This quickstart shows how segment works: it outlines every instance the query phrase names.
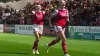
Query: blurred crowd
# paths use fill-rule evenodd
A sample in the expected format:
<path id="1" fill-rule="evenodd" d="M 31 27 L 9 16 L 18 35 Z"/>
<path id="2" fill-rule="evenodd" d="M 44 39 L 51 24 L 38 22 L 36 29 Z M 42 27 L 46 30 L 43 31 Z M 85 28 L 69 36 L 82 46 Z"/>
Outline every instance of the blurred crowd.
<path id="1" fill-rule="evenodd" d="M 66 7 L 69 11 L 69 15 L 70 21 L 69 25 L 74 26 L 100 26 L 100 1 L 98 0 L 99 1 L 92 0 L 94 1 L 88 0 L 67 0 L 66 3 Z M 33 16 L 32 18 L 33 14 L 32 16 L 32 11 L 35 10 L 35 6 L 39 3 L 38 2 L 34 2 L 34 4 L 28 3 L 27 4 L 25 7 L 19 10 L 15 10 L 9 7 L 9 5 L 6 6 L 6 8 L 4 8 L 0 6 L 0 24 L 22 24 L 20 25 L 24 24 L 27 25 L 31 25 L 33 21 Z M 59 5 L 60 5 L 58 0 L 54 0 L 56 1 L 50 1 L 42 2 L 44 1 L 40 2 L 39 2 L 42 6 L 42 10 L 46 11 L 45 20 L 45 25 L 48 25 L 48 19 L 53 11 L 57 9 L 58 7 L 59 9 Z"/>

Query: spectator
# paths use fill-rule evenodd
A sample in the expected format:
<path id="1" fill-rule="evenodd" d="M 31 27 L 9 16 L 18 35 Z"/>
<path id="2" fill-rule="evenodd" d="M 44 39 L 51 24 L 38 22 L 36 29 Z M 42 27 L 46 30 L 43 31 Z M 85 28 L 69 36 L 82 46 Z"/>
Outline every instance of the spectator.
<path id="1" fill-rule="evenodd" d="M 99 22 L 100 22 L 99 20 L 100 16 L 99 17 L 100 13 L 100 2 L 98 1 L 83 0 L 79 1 L 81 0 L 68 0 L 66 6 L 68 6 L 68 8 L 70 15 L 70 25 L 75 26 L 91 26 L 95 25 L 100 26 Z M 32 17 L 31 13 L 32 13 L 31 11 L 35 10 L 35 5 L 39 3 L 36 2 L 32 4 L 31 3 L 27 3 L 27 5 L 23 8 L 19 10 L 16 11 L 13 9 L 9 7 L 11 6 L 7 5 L 6 8 L 4 8 L 0 6 L 0 23 L 7 24 L 32 24 Z M 51 1 L 52 2 L 48 1 L 50 2 L 47 1 L 43 2 L 42 0 L 42 5 L 41 3 L 43 10 L 44 10 L 48 13 L 46 13 L 46 18 L 45 22 L 47 26 L 48 22 L 48 19 L 53 11 L 57 9 L 59 6 L 59 2 L 58 0 L 53 2 Z"/>

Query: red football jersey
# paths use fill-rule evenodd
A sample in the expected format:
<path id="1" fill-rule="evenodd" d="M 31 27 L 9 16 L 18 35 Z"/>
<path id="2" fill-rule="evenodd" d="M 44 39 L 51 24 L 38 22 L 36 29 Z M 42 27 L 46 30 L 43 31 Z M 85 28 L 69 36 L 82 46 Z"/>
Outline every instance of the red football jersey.
<path id="1" fill-rule="evenodd" d="M 33 24 L 43 25 L 44 23 L 44 14 L 46 14 L 42 11 L 38 12 L 35 12 L 34 15 Z"/>
<path id="2" fill-rule="evenodd" d="M 57 26 L 61 26 L 61 27 L 65 28 L 67 22 L 69 18 L 69 14 L 67 9 L 59 9 L 57 14 L 55 22 Z"/>

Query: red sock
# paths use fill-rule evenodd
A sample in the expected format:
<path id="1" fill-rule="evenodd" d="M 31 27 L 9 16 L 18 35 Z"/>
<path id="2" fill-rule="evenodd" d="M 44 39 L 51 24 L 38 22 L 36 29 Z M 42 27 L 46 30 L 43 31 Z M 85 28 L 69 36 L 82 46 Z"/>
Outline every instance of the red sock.
<path id="1" fill-rule="evenodd" d="M 66 41 L 62 41 L 62 46 L 64 54 L 67 54 L 66 43 Z"/>
<path id="2" fill-rule="evenodd" d="M 38 42 L 40 41 L 36 40 L 34 43 L 33 48 L 31 49 L 36 49 L 37 51 L 38 47 L 37 49 L 38 45 Z"/>
<path id="3" fill-rule="evenodd" d="M 55 41 L 54 39 L 52 42 L 48 44 L 49 47 L 57 43 L 56 39 Z"/>

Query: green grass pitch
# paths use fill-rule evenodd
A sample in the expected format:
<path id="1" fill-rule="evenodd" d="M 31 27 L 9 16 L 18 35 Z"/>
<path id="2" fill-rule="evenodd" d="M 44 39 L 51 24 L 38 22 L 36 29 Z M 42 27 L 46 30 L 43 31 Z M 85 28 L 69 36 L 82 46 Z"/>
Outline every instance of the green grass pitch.
<path id="1" fill-rule="evenodd" d="M 50 53 L 46 54 L 46 49 L 45 45 L 54 39 L 56 38 L 48 36 L 43 36 L 40 41 L 39 44 L 39 49 L 40 55 L 34 55 L 32 54 L 32 50 L 31 49 L 33 45 L 33 40 L 34 42 L 35 38 L 34 36 L 26 35 L 9 34 L 5 33 L 0 33 L 0 56 L 60 56 L 64 56 L 63 51 L 62 53 L 61 42 L 51 47 L 50 46 L 49 52 Z M 68 51 L 71 56 L 100 56 L 100 41 L 92 40 L 79 40 L 71 39 L 67 39 L 66 43 L 67 41 Z"/>

